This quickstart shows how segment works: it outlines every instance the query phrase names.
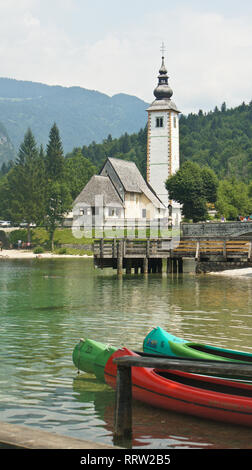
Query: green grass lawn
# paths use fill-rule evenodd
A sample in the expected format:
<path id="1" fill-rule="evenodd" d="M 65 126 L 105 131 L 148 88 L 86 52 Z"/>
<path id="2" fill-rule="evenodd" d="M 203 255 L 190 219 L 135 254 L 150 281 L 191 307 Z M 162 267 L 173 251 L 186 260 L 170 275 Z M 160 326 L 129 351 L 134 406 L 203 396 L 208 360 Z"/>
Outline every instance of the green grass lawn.
<path id="1" fill-rule="evenodd" d="M 93 239 L 84 237 L 80 238 L 75 238 L 73 234 L 71 229 L 65 228 L 58 228 L 55 233 L 55 237 L 54 239 L 56 247 L 63 244 L 80 245 L 93 244 Z M 36 228 L 32 230 L 32 244 L 35 245 L 46 246 L 49 242 L 49 235 L 44 228 Z"/>

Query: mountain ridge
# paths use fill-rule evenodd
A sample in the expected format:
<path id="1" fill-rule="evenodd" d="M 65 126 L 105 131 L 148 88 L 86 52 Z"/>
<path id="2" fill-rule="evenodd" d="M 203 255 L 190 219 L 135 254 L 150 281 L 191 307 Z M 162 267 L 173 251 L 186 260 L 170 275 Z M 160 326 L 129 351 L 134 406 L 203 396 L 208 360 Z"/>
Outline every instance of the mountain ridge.
<path id="1" fill-rule="evenodd" d="M 138 131 L 147 124 L 146 110 L 149 104 L 137 97 L 123 93 L 119 93 L 110 97 L 104 93 L 95 90 L 91 90 L 77 86 L 66 87 L 59 85 L 47 85 L 43 83 L 0 77 L 0 121 L 5 128 L 12 143 L 17 151 L 29 126 L 30 127 L 38 144 L 47 145 L 48 137 L 51 126 L 56 122 L 60 132 L 65 153 L 69 152 L 75 147 L 87 145 L 93 141 L 100 142 L 110 134 L 115 138 L 119 137 L 126 132 L 130 134 Z"/>

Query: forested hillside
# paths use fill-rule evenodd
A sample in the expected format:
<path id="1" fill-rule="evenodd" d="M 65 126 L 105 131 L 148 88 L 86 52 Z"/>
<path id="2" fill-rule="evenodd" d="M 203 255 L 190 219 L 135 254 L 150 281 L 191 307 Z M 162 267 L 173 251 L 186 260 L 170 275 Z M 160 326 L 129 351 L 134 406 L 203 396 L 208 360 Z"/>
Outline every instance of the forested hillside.
<path id="1" fill-rule="evenodd" d="M 97 144 L 94 142 L 88 146 L 83 146 L 81 150 L 82 154 L 87 158 L 99 169 L 102 167 L 107 157 L 119 158 L 135 162 L 145 178 L 146 172 L 147 137 L 147 127 L 146 127 L 138 132 L 130 135 L 125 132 L 119 139 L 112 139 L 110 134 L 101 144 Z"/>
<path id="2" fill-rule="evenodd" d="M 207 165 L 214 170 L 219 178 L 236 176 L 235 177 L 248 183 L 252 177 L 252 102 L 247 105 L 244 103 L 237 107 L 232 109 L 227 109 L 224 102 L 220 110 L 217 108 L 212 112 L 205 114 L 201 111 L 197 114 L 190 114 L 186 117 L 181 115 L 180 124 L 180 148 L 181 164 L 186 160 L 190 160 L 196 162 L 201 165 Z"/>
<path id="3" fill-rule="evenodd" d="M 15 149 L 3 124 L 0 121 L 0 170 L 3 164 L 6 170 L 8 166 L 8 162 L 15 159 L 16 155 Z"/>
<path id="4" fill-rule="evenodd" d="M 205 114 L 201 111 L 197 114 L 192 114 L 180 117 L 180 143 L 181 175 L 183 182 L 187 181 L 188 187 L 185 192 L 185 183 L 179 200 L 183 205 L 186 198 L 192 194 L 192 173 L 198 174 L 200 168 L 205 168 L 204 173 L 207 177 L 209 187 L 209 176 L 214 182 L 214 197 L 205 194 L 205 185 L 202 186 L 203 194 L 199 196 L 199 178 L 194 179 L 198 201 L 196 214 L 193 218 L 198 220 L 207 217 L 206 203 L 214 204 L 217 211 L 217 217 L 224 217 L 229 220 L 235 220 L 240 216 L 247 216 L 252 214 L 252 101 L 248 106 L 244 103 L 233 109 L 227 109 L 225 103 L 218 109 Z M 114 139 L 110 133 L 100 144 L 94 141 L 88 145 L 75 146 L 71 151 L 66 153 L 60 140 L 60 148 L 62 172 L 61 180 L 64 187 L 64 194 L 69 194 L 69 201 L 73 201 L 94 173 L 98 173 L 103 165 L 107 157 L 114 157 L 134 161 L 145 178 L 146 176 L 147 137 L 147 125 L 138 132 L 130 134 L 125 132 L 119 137 Z M 0 208 L 3 217 L 8 217 L 14 220 L 8 208 L 10 199 L 18 185 L 11 179 L 17 170 L 20 162 L 16 161 L 14 166 L 10 164 L 0 166 Z M 43 156 L 44 152 L 41 142 L 36 140 L 30 135 L 30 145 L 43 164 L 38 164 L 38 168 L 43 167 L 46 161 Z M 39 185 L 35 185 L 34 176 L 29 176 L 28 181 L 36 186 L 35 194 Z M 12 183 L 13 189 L 8 193 L 6 187 Z M 188 170 L 185 175 L 183 165 L 186 161 Z M 3 135 L 2 143 L 8 142 L 6 134 Z M 178 185 L 173 184 L 173 191 L 178 190 Z M 21 182 L 25 180 L 26 174 L 22 175 Z M 48 156 L 48 144 L 45 149 Z M 51 164 L 46 172 L 51 171 Z M 196 202 L 196 196 L 192 199 Z M 55 195 L 52 200 L 57 199 Z"/>
<path id="5" fill-rule="evenodd" d="M 94 141 L 99 143 L 110 134 L 115 138 L 120 136 L 126 132 L 130 134 L 136 132 L 145 125 L 147 117 L 146 109 L 149 105 L 136 97 L 124 94 L 120 94 L 110 97 L 100 92 L 77 87 L 50 86 L 39 83 L 28 82 L 4 78 L 0 78 L 0 121 L 4 126 L 17 152 L 19 147 L 28 128 L 31 128 L 37 142 L 46 146 L 48 137 L 48 131 L 55 121 L 60 129 L 64 151 L 68 152 L 77 146 L 87 145 Z M 3 161 L 0 154 L 0 166 Z"/>
<path id="6" fill-rule="evenodd" d="M 180 118 L 180 156 L 181 164 L 187 160 L 193 161 L 201 165 L 206 165 L 214 170 L 219 179 L 226 177 L 230 178 L 235 177 L 247 183 L 252 179 L 252 102 L 248 105 L 244 104 L 232 109 L 227 109 L 224 102 L 220 110 L 216 106 L 215 110 L 205 114 L 201 111 L 197 114 L 182 115 Z M 82 154 L 96 165 L 97 169 L 101 167 L 107 157 L 115 157 L 133 160 L 138 166 L 143 175 L 146 176 L 147 130 L 146 126 L 137 133 L 130 135 L 124 133 L 119 139 L 112 139 L 111 135 L 100 144 L 94 142 L 88 146 L 82 146 Z"/>

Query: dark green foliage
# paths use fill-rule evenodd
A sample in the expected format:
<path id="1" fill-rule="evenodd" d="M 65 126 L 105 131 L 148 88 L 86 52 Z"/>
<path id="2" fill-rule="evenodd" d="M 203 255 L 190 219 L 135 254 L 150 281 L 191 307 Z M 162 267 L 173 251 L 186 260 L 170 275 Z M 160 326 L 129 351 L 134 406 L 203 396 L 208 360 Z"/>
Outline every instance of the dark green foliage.
<path id="1" fill-rule="evenodd" d="M 4 162 L 2 165 L 0 169 L 0 178 L 7 174 L 13 166 L 14 164 L 12 160 L 10 160 L 10 161 L 6 163 Z"/>
<path id="2" fill-rule="evenodd" d="M 25 242 L 25 244 L 28 240 L 28 234 L 27 230 L 23 229 L 24 230 L 16 229 L 18 230 L 14 230 L 9 233 L 8 238 L 9 243 L 15 248 L 18 246 L 18 241 L 21 240 L 21 242 Z"/>
<path id="3" fill-rule="evenodd" d="M 18 157 L 14 165 L 3 180 L 0 190 L 3 195 L 2 208 L 7 220 L 17 223 L 26 222 L 29 230 L 30 224 L 34 223 L 37 224 L 42 222 L 43 218 L 44 196 L 44 188 L 45 184 L 44 175 L 44 163 L 40 158 L 34 137 L 29 128 L 25 135 L 24 140 L 20 146 Z"/>
<path id="4" fill-rule="evenodd" d="M 182 212 L 185 218 L 191 219 L 195 222 L 202 220 L 206 220 L 208 216 L 207 207 L 207 203 L 216 201 L 217 193 L 218 181 L 214 172 L 210 169 L 205 167 L 201 168 L 198 164 L 189 161 L 184 163 L 179 171 L 168 179 L 166 183 L 166 187 L 169 192 L 169 197 L 183 205 Z"/>
<path id="5" fill-rule="evenodd" d="M 233 178 L 221 180 L 218 187 L 216 208 L 220 216 L 222 215 L 228 220 L 236 220 L 240 216 L 246 216 L 251 215 L 252 211 L 252 195 L 250 191 L 251 187 L 247 185 L 243 182 L 238 180 L 234 176 Z"/>
<path id="6" fill-rule="evenodd" d="M 71 195 L 73 201 L 79 194 L 87 183 L 91 178 L 97 171 L 96 167 L 89 160 L 83 156 L 80 149 L 76 149 L 72 154 L 72 155 L 65 159 L 65 170 L 66 180 L 68 183 Z"/>
<path id="7" fill-rule="evenodd" d="M 47 147 L 47 151 L 45 159 L 45 164 L 46 174 L 49 179 L 56 180 L 62 179 L 64 175 L 64 153 L 62 144 L 57 125 L 55 122 L 50 131 L 49 137 L 49 141 Z"/>
<path id="8" fill-rule="evenodd" d="M 45 169 L 46 183 L 45 190 L 44 223 L 49 233 L 52 251 L 54 248 L 54 236 L 57 226 L 62 223 L 64 216 L 71 208 L 72 200 L 70 190 L 66 180 L 65 163 L 63 149 L 61 140 L 58 128 L 56 124 L 54 124 L 50 131 L 45 160 Z"/>
<path id="9" fill-rule="evenodd" d="M 198 114 L 190 114 L 186 117 L 181 115 L 180 122 L 180 148 L 181 164 L 187 160 L 196 162 L 200 165 L 207 165 L 214 170 L 219 179 L 225 177 L 229 178 L 234 176 L 248 183 L 252 176 L 252 102 L 247 106 L 244 102 L 239 106 L 229 110 L 224 102 L 220 110 L 216 107 L 214 112 L 210 112 L 204 115 L 202 112 Z"/>
<path id="10" fill-rule="evenodd" d="M 88 146 L 83 146 L 81 150 L 82 154 L 87 158 L 99 169 L 100 169 L 108 157 L 119 158 L 135 162 L 143 176 L 146 177 L 146 166 L 147 144 L 147 126 L 138 132 L 131 135 L 124 133 L 120 138 L 112 139 L 110 134 L 100 145 L 94 142 Z"/>
<path id="11" fill-rule="evenodd" d="M 0 245 L 2 244 L 2 248 L 7 249 L 5 248 L 9 248 L 9 241 L 6 235 L 5 231 L 1 230 L 0 231 L 0 240 L 1 244 Z"/>
<path id="12" fill-rule="evenodd" d="M 4 125 L 0 122 L 0 169 L 6 163 L 8 167 L 8 162 L 15 160 L 16 156 L 16 152 L 7 132 L 7 131 Z M 0 172 L 0 176 L 1 178 L 1 173 L 2 169 Z"/>

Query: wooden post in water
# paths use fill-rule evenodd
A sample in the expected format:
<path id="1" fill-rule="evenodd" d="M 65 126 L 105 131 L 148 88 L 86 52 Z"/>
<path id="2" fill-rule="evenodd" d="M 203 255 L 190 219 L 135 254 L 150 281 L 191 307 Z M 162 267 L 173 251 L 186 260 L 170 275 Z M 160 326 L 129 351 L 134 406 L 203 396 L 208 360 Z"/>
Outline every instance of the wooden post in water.
<path id="1" fill-rule="evenodd" d="M 123 270 L 123 242 L 120 240 L 119 239 L 117 246 L 117 272 L 118 276 L 122 276 Z"/>
<path id="2" fill-rule="evenodd" d="M 143 260 L 143 272 L 144 274 L 148 274 L 148 259 L 146 256 Z"/>
<path id="3" fill-rule="evenodd" d="M 172 271 L 172 260 L 171 258 L 167 258 L 167 273 L 171 273 Z"/>
<path id="4" fill-rule="evenodd" d="M 116 396 L 115 417 L 114 437 L 117 442 L 121 439 L 131 439 L 132 435 L 132 390 L 131 371 L 131 367 L 118 365 L 117 370 Z"/>
<path id="5" fill-rule="evenodd" d="M 178 261 L 178 271 L 179 273 L 183 273 L 183 260 L 181 257 Z"/>
<path id="6" fill-rule="evenodd" d="M 126 264 L 126 274 L 131 274 L 132 262 L 132 260 L 131 259 L 127 259 Z"/>
<path id="7" fill-rule="evenodd" d="M 252 376 L 252 365 L 248 363 L 239 363 L 210 360 L 196 360 L 184 358 L 160 358 L 157 356 L 150 357 L 132 356 L 124 356 L 113 359 L 113 361 L 117 366 L 116 398 L 115 417 L 114 439 L 118 444 L 125 439 L 131 439 L 132 435 L 132 382 L 131 367 L 142 367 L 165 370 L 180 370 L 198 374 L 210 375 L 214 375 L 231 378 L 237 376 L 243 380 L 251 380 Z"/>

